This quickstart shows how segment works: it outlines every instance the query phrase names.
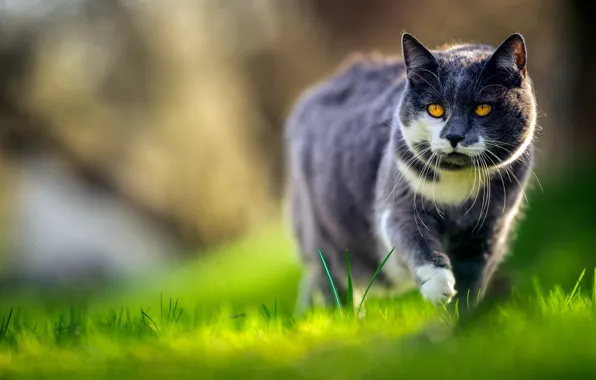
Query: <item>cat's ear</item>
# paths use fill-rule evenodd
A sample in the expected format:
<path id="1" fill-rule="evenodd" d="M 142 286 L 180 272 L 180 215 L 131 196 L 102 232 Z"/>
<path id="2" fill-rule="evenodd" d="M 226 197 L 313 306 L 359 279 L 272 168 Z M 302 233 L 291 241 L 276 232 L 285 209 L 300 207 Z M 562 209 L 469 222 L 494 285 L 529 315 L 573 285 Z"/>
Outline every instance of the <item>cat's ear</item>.
<path id="1" fill-rule="evenodd" d="M 408 79 L 411 83 L 415 83 L 428 81 L 427 76 L 428 78 L 429 73 L 431 77 L 436 74 L 438 66 L 435 56 L 421 43 L 412 35 L 408 33 L 404 33 L 402 36 L 402 52 L 406 68 Z"/>
<path id="2" fill-rule="evenodd" d="M 521 34 L 515 33 L 504 40 L 495 51 L 487 64 L 488 70 L 496 71 L 511 75 L 514 74 L 520 74 L 522 79 L 526 77 L 526 51 L 525 42 Z"/>

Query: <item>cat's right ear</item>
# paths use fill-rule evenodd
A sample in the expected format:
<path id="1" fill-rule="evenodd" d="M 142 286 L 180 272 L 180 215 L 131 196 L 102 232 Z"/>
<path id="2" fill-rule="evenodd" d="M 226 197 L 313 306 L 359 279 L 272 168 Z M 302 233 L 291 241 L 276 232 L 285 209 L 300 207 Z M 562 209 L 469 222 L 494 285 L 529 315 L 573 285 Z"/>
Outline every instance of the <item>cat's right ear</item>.
<path id="1" fill-rule="evenodd" d="M 428 83 L 429 77 L 436 76 L 438 65 L 437 61 L 434 55 L 421 43 L 412 35 L 408 33 L 404 33 L 402 36 L 402 52 L 409 82 L 414 84 L 419 83 Z"/>
<path id="2" fill-rule="evenodd" d="M 524 38 L 518 32 L 510 36 L 501 43 L 487 62 L 483 70 L 483 75 L 486 79 L 487 83 L 490 81 L 503 83 L 510 83 L 513 85 L 519 85 L 526 76 L 526 50 Z"/>

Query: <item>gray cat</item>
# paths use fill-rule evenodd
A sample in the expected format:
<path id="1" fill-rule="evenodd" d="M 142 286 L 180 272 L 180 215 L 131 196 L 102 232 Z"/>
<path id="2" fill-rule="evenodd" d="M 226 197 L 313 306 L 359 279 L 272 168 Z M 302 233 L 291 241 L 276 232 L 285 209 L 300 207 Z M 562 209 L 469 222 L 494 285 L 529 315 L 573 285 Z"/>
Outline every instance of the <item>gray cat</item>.
<path id="1" fill-rule="evenodd" d="M 532 170 L 534 138 L 537 114 L 533 86 L 527 72 L 525 42 L 520 34 L 512 34 L 498 47 L 466 44 L 430 51 L 408 33 L 402 36 L 403 60 L 380 57 L 358 58 L 350 61 L 335 76 L 311 89 L 298 101 L 287 122 L 285 137 L 288 168 L 288 198 L 294 235 L 307 266 L 299 297 L 301 310 L 312 304 L 313 296 L 321 292 L 327 305 L 333 299 L 318 256 L 319 248 L 324 254 L 343 302 L 357 302 L 346 298 L 345 250 L 349 252 L 355 289 L 363 289 L 391 249 L 396 249 L 375 281 L 374 291 L 395 295 L 416 285 L 423 297 L 433 303 L 448 303 L 455 297 L 481 299 L 495 270 L 504 257 Z"/>

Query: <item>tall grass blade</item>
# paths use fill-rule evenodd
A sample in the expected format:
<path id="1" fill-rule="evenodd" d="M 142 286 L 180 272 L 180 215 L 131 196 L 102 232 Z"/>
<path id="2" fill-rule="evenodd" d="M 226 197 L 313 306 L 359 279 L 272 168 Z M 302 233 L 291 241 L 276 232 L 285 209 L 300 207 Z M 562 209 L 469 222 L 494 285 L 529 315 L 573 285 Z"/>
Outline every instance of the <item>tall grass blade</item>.
<path id="1" fill-rule="evenodd" d="M 547 302 L 547 298 L 544 293 L 542 286 L 538 277 L 534 276 L 533 276 L 532 280 L 534 289 L 535 291 L 538 302 L 540 305 L 544 310 L 548 309 Z"/>
<path id="2" fill-rule="evenodd" d="M 323 254 L 319 248 L 319 256 L 323 266 L 328 281 L 330 285 L 331 291 L 333 295 L 335 302 L 341 316 L 343 316 L 343 313 L 340 299 L 338 293 L 327 264 L 324 258 Z"/>
<path id="3" fill-rule="evenodd" d="M 160 325 L 164 326 L 163 325 L 163 292 L 160 292 Z"/>
<path id="4" fill-rule="evenodd" d="M 11 307 L 7 317 L 3 317 L 2 322 L 0 328 L 0 341 L 4 341 L 7 337 L 8 332 L 13 312 L 13 308 Z"/>
<path id="5" fill-rule="evenodd" d="M 592 295 L 592 299 L 593 303 L 596 303 L 596 266 L 594 269 L 593 284 Z"/>
<path id="6" fill-rule="evenodd" d="M 272 318 L 271 314 L 269 310 L 265 304 L 262 304 L 262 309 L 263 313 L 267 318 L 269 321 Z"/>
<path id="7" fill-rule="evenodd" d="M 382 262 L 371 279 L 365 291 L 361 300 L 358 308 L 357 315 L 360 315 L 361 309 L 364 303 L 366 297 L 374 281 L 382 269 L 386 262 L 392 254 L 394 251 L 395 247 L 391 249 L 391 250 L 386 257 Z"/>
<path id="8" fill-rule="evenodd" d="M 573 291 L 568 296 L 566 300 L 566 306 L 569 306 L 570 304 L 575 298 L 578 294 L 578 292 L 580 288 L 580 284 L 582 280 L 585 275 L 586 269 L 584 269 L 574 287 Z"/>
<path id="9" fill-rule="evenodd" d="M 347 293 L 348 301 L 348 308 L 350 315 L 353 315 L 354 310 L 353 295 L 353 285 L 351 273 L 351 269 L 349 257 L 348 252 L 348 250 L 346 250 L 345 256 L 347 272 L 348 282 L 348 288 Z"/>
<path id="10" fill-rule="evenodd" d="M 141 308 L 141 322 L 145 324 L 148 328 L 155 332 L 161 332 L 160 328 L 159 327 L 147 312 L 144 311 L 142 307 Z M 152 323 L 153 327 L 150 326 L 146 321 L 146 319 L 150 321 Z"/>

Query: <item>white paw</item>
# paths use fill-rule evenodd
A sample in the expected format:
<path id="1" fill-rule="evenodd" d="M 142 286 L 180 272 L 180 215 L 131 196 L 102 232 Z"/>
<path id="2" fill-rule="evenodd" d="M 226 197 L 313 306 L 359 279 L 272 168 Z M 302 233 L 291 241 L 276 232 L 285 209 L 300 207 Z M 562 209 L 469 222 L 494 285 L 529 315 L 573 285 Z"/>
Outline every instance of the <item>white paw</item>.
<path id="1" fill-rule="evenodd" d="M 416 269 L 416 275 L 420 282 L 420 292 L 425 299 L 436 305 L 441 302 L 448 303 L 456 294 L 454 287 L 455 283 L 455 279 L 451 270 L 443 268 L 439 268 L 432 265 L 425 265 Z"/>

